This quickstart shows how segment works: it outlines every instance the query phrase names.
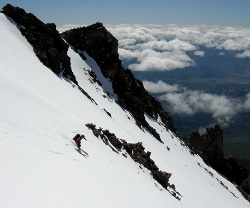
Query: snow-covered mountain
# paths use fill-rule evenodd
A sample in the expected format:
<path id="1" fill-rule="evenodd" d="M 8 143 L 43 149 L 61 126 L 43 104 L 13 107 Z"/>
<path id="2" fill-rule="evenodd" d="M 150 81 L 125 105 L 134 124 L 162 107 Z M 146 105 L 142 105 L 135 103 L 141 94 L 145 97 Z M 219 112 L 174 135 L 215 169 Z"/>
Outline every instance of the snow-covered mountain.
<path id="1" fill-rule="evenodd" d="M 199 156 L 191 154 L 189 150 L 174 133 L 166 129 L 160 118 L 156 120 L 145 114 L 145 119 L 157 132 L 162 140 L 162 144 L 144 128 L 139 128 L 131 114 L 116 103 L 116 95 L 113 91 L 110 81 L 103 76 L 99 67 L 96 63 L 88 54 L 84 53 L 85 60 L 69 47 L 68 52 L 71 62 L 71 68 L 79 86 L 85 91 L 84 95 L 72 81 L 54 73 L 42 64 L 36 56 L 32 47 L 22 35 L 14 21 L 0 12 L 0 88 L 1 92 L 0 107 L 0 207 L 6 208 L 23 207 L 29 208 L 40 207 L 94 207 L 179 207 L 184 208 L 249 207 L 249 203 L 243 197 L 236 187 L 211 168 L 207 166 Z M 100 137 L 96 137 L 86 124 L 91 124 L 115 134 L 119 140 L 134 144 L 141 142 L 146 152 L 151 152 L 150 157 L 162 172 L 172 173 L 168 188 L 164 188 L 159 182 L 155 180 L 150 171 L 141 164 L 135 162 L 124 148 L 118 149 L 109 142 L 107 146 Z M 84 134 L 87 140 L 82 141 L 82 148 L 89 153 L 88 157 L 81 152 L 71 143 L 72 139 L 77 133 Z M 94 81 L 90 73 L 95 73 L 102 86 Z"/>

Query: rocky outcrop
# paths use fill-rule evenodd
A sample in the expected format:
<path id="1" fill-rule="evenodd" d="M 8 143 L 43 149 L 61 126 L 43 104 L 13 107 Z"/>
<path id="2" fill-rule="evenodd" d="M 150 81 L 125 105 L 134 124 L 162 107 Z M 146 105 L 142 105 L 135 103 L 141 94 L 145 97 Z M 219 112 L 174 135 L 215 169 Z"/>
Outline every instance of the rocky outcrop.
<path id="1" fill-rule="evenodd" d="M 102 23 L 96 23 L 86 27 L 76 28 L 62 33 L 62 37 L 72 46 L 77 50 L 85 51 L 97 62 L 101 69 L 104 76 L 110 78 L 114 77 L 118 71 L 122 69 L 121 61 L 119 60 L 118 47 L 118 41 L 113 36 L 103 25 Z"/>
<path id="2" fill-rule="evenodd" d="M 3 13 L 14 20 L 18 26 L 22 34 L 33 47 L 33 49 L 39 59 L 44 65 L 52 70 L 57 75 L 61 74 L 65 77 L 70 79 L 72 81 L 77 84 L 75 77 L 71 69 L 70 59 L 67 54 L 68 46 L 61 37 L 59 33 L 56 29 L 56 25 L 52 23 L 45 24 L 32 14 L 31 13 L 27 13 L 22 9 L 18 7 L 14 7 L 8 3 L 7 5 L 3 7 Z"/>
<path id="3" fill-rule="evenodd" d="M 244 180 L 241 185 L 241 188 L 245 190 L 249 195 L 250 193 L 250 176 Z"/>
<path id="4" fill-rule="evenodd" d="M 239 188 L 240 191 L 246 199 L 250 202 L 250 176 L 244 180 L 243 181 L 241 184 Z"/>
<path id="5" fill-rule="evenodd" d="M 112 150 L 119 154 L 119 153 L 123 148 L 133 160 L 146 168 L 150 171 L 154 179 L 159 182 L 162 186 L 164 188 L 170 192 L 173 196 L 179 200 L 180 200 L 181 195 L 177 192 L 174 184 L 169 184 L 169 180 L 172 174 L 164 171 L 159 170 L 159 169 L 155 163 L 150 157 L 151 156 L 151 152 L 147 151 L 146 153 L 145 148 L 144 148 L 142 143 L 140 142 L 134 144 L 130 143 L 128 143 L 124 140 L 117 138 L 115 134 L 101 128 L 97 129 L 95 124 L 86 124 L 87 127 L 92 130 L 93 134 L 98 138 L 102 139 L 103 142 L 107 145 L 109 145 Z"/>
<path id="6" fill-rule="evenodd" d="M 237 163 L 234 157 L 225 157 L 223 147 L 223 131 L 218 124 L 213 127 L 207 128 L 205 134 L 201 135 L 197 132 L 192 133 L 190 137 L 188 138 L 187 143 L 191 150 L 200 155 L 206 163 L 226 177 L 230 181 L 237 184 L 241 188 L 242 192 L 246 192 L 245 195 L 249 195 L 249 173 L 247 169 L 241 165 Z"/>
<path id="7" fill-rule="evenodd" d="M 249 175 L 249 171 L 243 166 L 237 162 L 235 158 L 231 157 L 225 157 L 224 162 L 224 167 L 223 165 L 221 169 L 217 169 L 224 175 L 231 181 L 237 184 L 237 185 L 241 185 L 241 184 Z"/>
<path id="8" fill-rule="evenodd" d="M 197 132 L 193 132 L 190 137 L 187 141 L 190 148 L 195 150 L 202 158 L 212 166 L 215 167 L 220 167 L 223 162 L 224 162 L 223 143 L 223 131 L 218 124 L 215 127 L 207 128 L 205 134 L 201 135 Z"/>
<path id="9" fill-rule="evenodd" d="M 126 109 L 131 112 L 137 123 L 137 125 L 145 128 L 156 138 L 161 141 L 160 137 L 156 130 L 149 125 L 145 119 L 144 114 L 148 114 L 152 118 L 156 119 L 160 116 L 161 119 L 166 127 L 176 133 L 176 129 L 171 116 L 166 112 L 163 109 L 160 103 L 153 98 L 145 89 L 142 82 L 135 78 L 129 69 L 125 69 L 122 67 L 118 52 L 118 41 L 100 22 L 86 27 L 76 28 L 62 33 L 62 37 L 77 51 L 86 51 L 97 63 L 99 65 L 104 76 L 112 82 L 113 90 L 118 96 L 118 102 L 122 108 Z"/>

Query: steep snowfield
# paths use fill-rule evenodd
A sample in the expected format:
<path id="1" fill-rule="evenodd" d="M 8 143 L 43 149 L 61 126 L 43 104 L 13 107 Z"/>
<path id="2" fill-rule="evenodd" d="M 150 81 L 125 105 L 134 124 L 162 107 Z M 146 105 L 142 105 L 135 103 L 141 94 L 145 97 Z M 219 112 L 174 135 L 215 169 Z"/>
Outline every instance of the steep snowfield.
<path id="1" fill-rule="evenodd" d="M 249 203 L 244 199 L 234 186 L 204 164 L 200 158 L 192 155 L 171 132 L 167 131 L 158 123 L 145 116 L 148 121 L 161 135 L 164 144 L 160 143 L 148 133 L 139 129 L 130 114 L 119 107 L 113 99 L 105 98 L 106 91 L 112 94 L 112 89 L 108 80 L 101 76 L 100 71 L 94 60 L 89 57 L 85 63 L 71 48 L 68 53 L 71 58 L 72 68 L 80 86 L 96 101 L 92 102 L 85 96 L 69 81 L 55 75 L 36 58 L 32 48 L 13 23 L 0 13 L 0 105 L 0 207 L 7 208 L 23 207 L 28 208 L 44 207 L 48 208 L 87 207 L 143 207 L 179 207 L 186 208 L 249 207 Z M 118 138 L 134 143 L 141 141 L 146 149 L 152 152 L 151 157 L 161 170 L 172 173 L 170 183 L 175 185 L 177 190 L 182 196 L 180 202 L 152 178 L 148 170 L 133 162 L 131 158 L 125 158 L 121 153 L 117 154 L 96 137 L 92 133 L 84 124 L 93 123 L 116 134 Z M 71 143 L 71 138 L 78 132 L 86 135 L 87 141 L 82 141 L 82 148 L 89 153 L 90 157 L 83 157 Z M 92 82 L 87 70 L 94 70 L 103 84 L 104 91 L 98 84 Z M 105 111 L 110 112 L 111 118 Z"/>

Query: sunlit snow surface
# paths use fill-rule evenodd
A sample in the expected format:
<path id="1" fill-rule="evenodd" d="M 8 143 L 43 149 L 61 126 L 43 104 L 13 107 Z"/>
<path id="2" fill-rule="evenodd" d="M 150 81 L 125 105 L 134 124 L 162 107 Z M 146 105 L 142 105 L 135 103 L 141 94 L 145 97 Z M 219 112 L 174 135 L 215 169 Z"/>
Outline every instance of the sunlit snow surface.
<path id="1" fill-rule="evenodd" d="M 94 61 L 86 54 L 88 60 L 84 61 L 70 48 L 68 53 L 71 58 L 72 69 L 81 87 L 92 97 L 95 102 L 91 101 L 67 80 L 57 76 L 39 62 L 32 48 L 13 23 L 8 20 L 4 15 L 0 14 L 0 107 L 0 207 L 7 208 L 23 207 L 28 208 L 44 207 L 48 208 L 87 207 L 124 207 L 128 208 L 137 207 L 180 207 L 184 208 L 249 207 L 249 203 L 244 199 L 234 186 L 204 164 L 199 157 L 191 155 L 188 150 L 170 131 L 166 131 L 161 125 L 145 115 L 147 120 L 160 134 L 164 144 L 159 142 L 147 132 L 138 128 L 130 114 L 122 109 L 116 104 L 110 82 L 100 75 L 100 70 Z M 152 152 L 151 157 L 155 162 L 159 169 L 171 173 L 170 183 L 175 185 L 177 190 L 182 196 L 180 201 L 175 198 L 159 184 L 154 180 L 147 169 L 141 168 L 130 158 L 125 158 L 121 153 L 117 154 L 96 137 L 92 133 L 84 124 L 93 123 L 99 128 L 107 129 L 119 138 L 131 143 L 142 142 L 146 150 Z M 71 138 L 77 133 L 85 134 L 87 141 L 82 141 L 82 148 L 90 154 L 87 158 L 80 154 L 71 143 Z M 102 89 L 97 83 L 93 83 L 88 73 L 89 70 L 94 70 L 102 84 Z M 106 92 L 111 93 L 108 99 Z M 111 118 L 105 111 L 110 112 Z"/>

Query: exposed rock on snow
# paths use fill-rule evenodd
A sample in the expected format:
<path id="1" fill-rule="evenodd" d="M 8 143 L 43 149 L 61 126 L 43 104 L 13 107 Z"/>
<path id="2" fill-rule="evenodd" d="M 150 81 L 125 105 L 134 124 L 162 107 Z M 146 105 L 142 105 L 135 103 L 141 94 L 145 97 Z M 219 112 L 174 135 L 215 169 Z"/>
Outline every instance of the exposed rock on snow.
<path id="1" fill-rule="evenodd" d="M 250 176 L 244 180 L 243 181 L 240 186 L 239 189 L 239 190 L 246 199 L 250 202 Z"/>
<path id="2" fill-rule="evenodd" d="M 218 171 L 232 182 L 237 184 L 239 187 L 245 179 L 246 183 L 249 174 L 248 170 L 244 167 L 238 164 L 234 158 L 230 157 L 224 157 L 223 142 L 223 131 L 218 124 L 213 127 L 207 128 L 205 134 L 201 135 L 197 132 L 193 132 L 189 139 L 188 137 L 187 142 L 190 148 L 200 155 L 207 164 L 211 165 L 214 169 Z M 243 185 L 242 188 L 244 190 L 249 194 L 249 189 Z"/>
<path id="3" fill-rule="evenodd" d="M 3 7 L 3 13 L 7 15 L 14 20 L 19 27 L 21 32 L 33 47 L 34 51 L 39 59 L 42 63 L 53 71 L 57 75 L 61 74 L 65 77 L 70 79 L 72 81 L 77 84 L 75 77 L 71 69 L 70 59 L 67 54 L 68 46 L 61 37 L 59 33 L 56 29 L 56 24 L 52 23 L 45 24 L 41 21 L 34 15 L 30 13 L 26 13 L 24 9 L 7 4 L 7 5 Z"/>
<path id="4" fill-rule="evenodd" d="M 202 135 L 201 135 L 197 132 L 193 132 L 190 137 L 187 141 L 190 147 L 195 149 L 199 153 L 201 157 L 208 161 L 208 163 L 215 167 L 219 167 L 223 162 L 224 158 L 223 149 L 223 131 L 220 127 L 220 126 L 217 125 L 213 128 L 207 128 L 207 131 Z"/>
<path id="5" fill-rule="evenodd" d="M 154 179 L 159 182 L 162 186 L 164 188 L 170 192 L 173 196 L 179 200 L 181 199 L 181 193 L 177 192 L 174 184 L 169 184 L 169 180 L 172 174 L 164 171 L 159 170 L 159 169 L 153 160 L 150 158 L 151 152 L 145 152 L 145 148 L 144 148 L 142 143 L 140 142 L 139 142 L 135 144 L 128 143 L 124 140 L 118 139 L 114 133 L 110 133 L 109 130 L 102 130 L 102 128 L 96 128 L 96 125 L 91 123 L 92 124 L 86 124 L 87 127 L 92 130 L 93 134 L 98 138 L 99 137 L 102 139 L 105 144 L 110 146 L 112 150 L 118 153 L 122 150 L 122 147 L 127 152 L 134 161 L 142 165 L 150 171 Z"/>

